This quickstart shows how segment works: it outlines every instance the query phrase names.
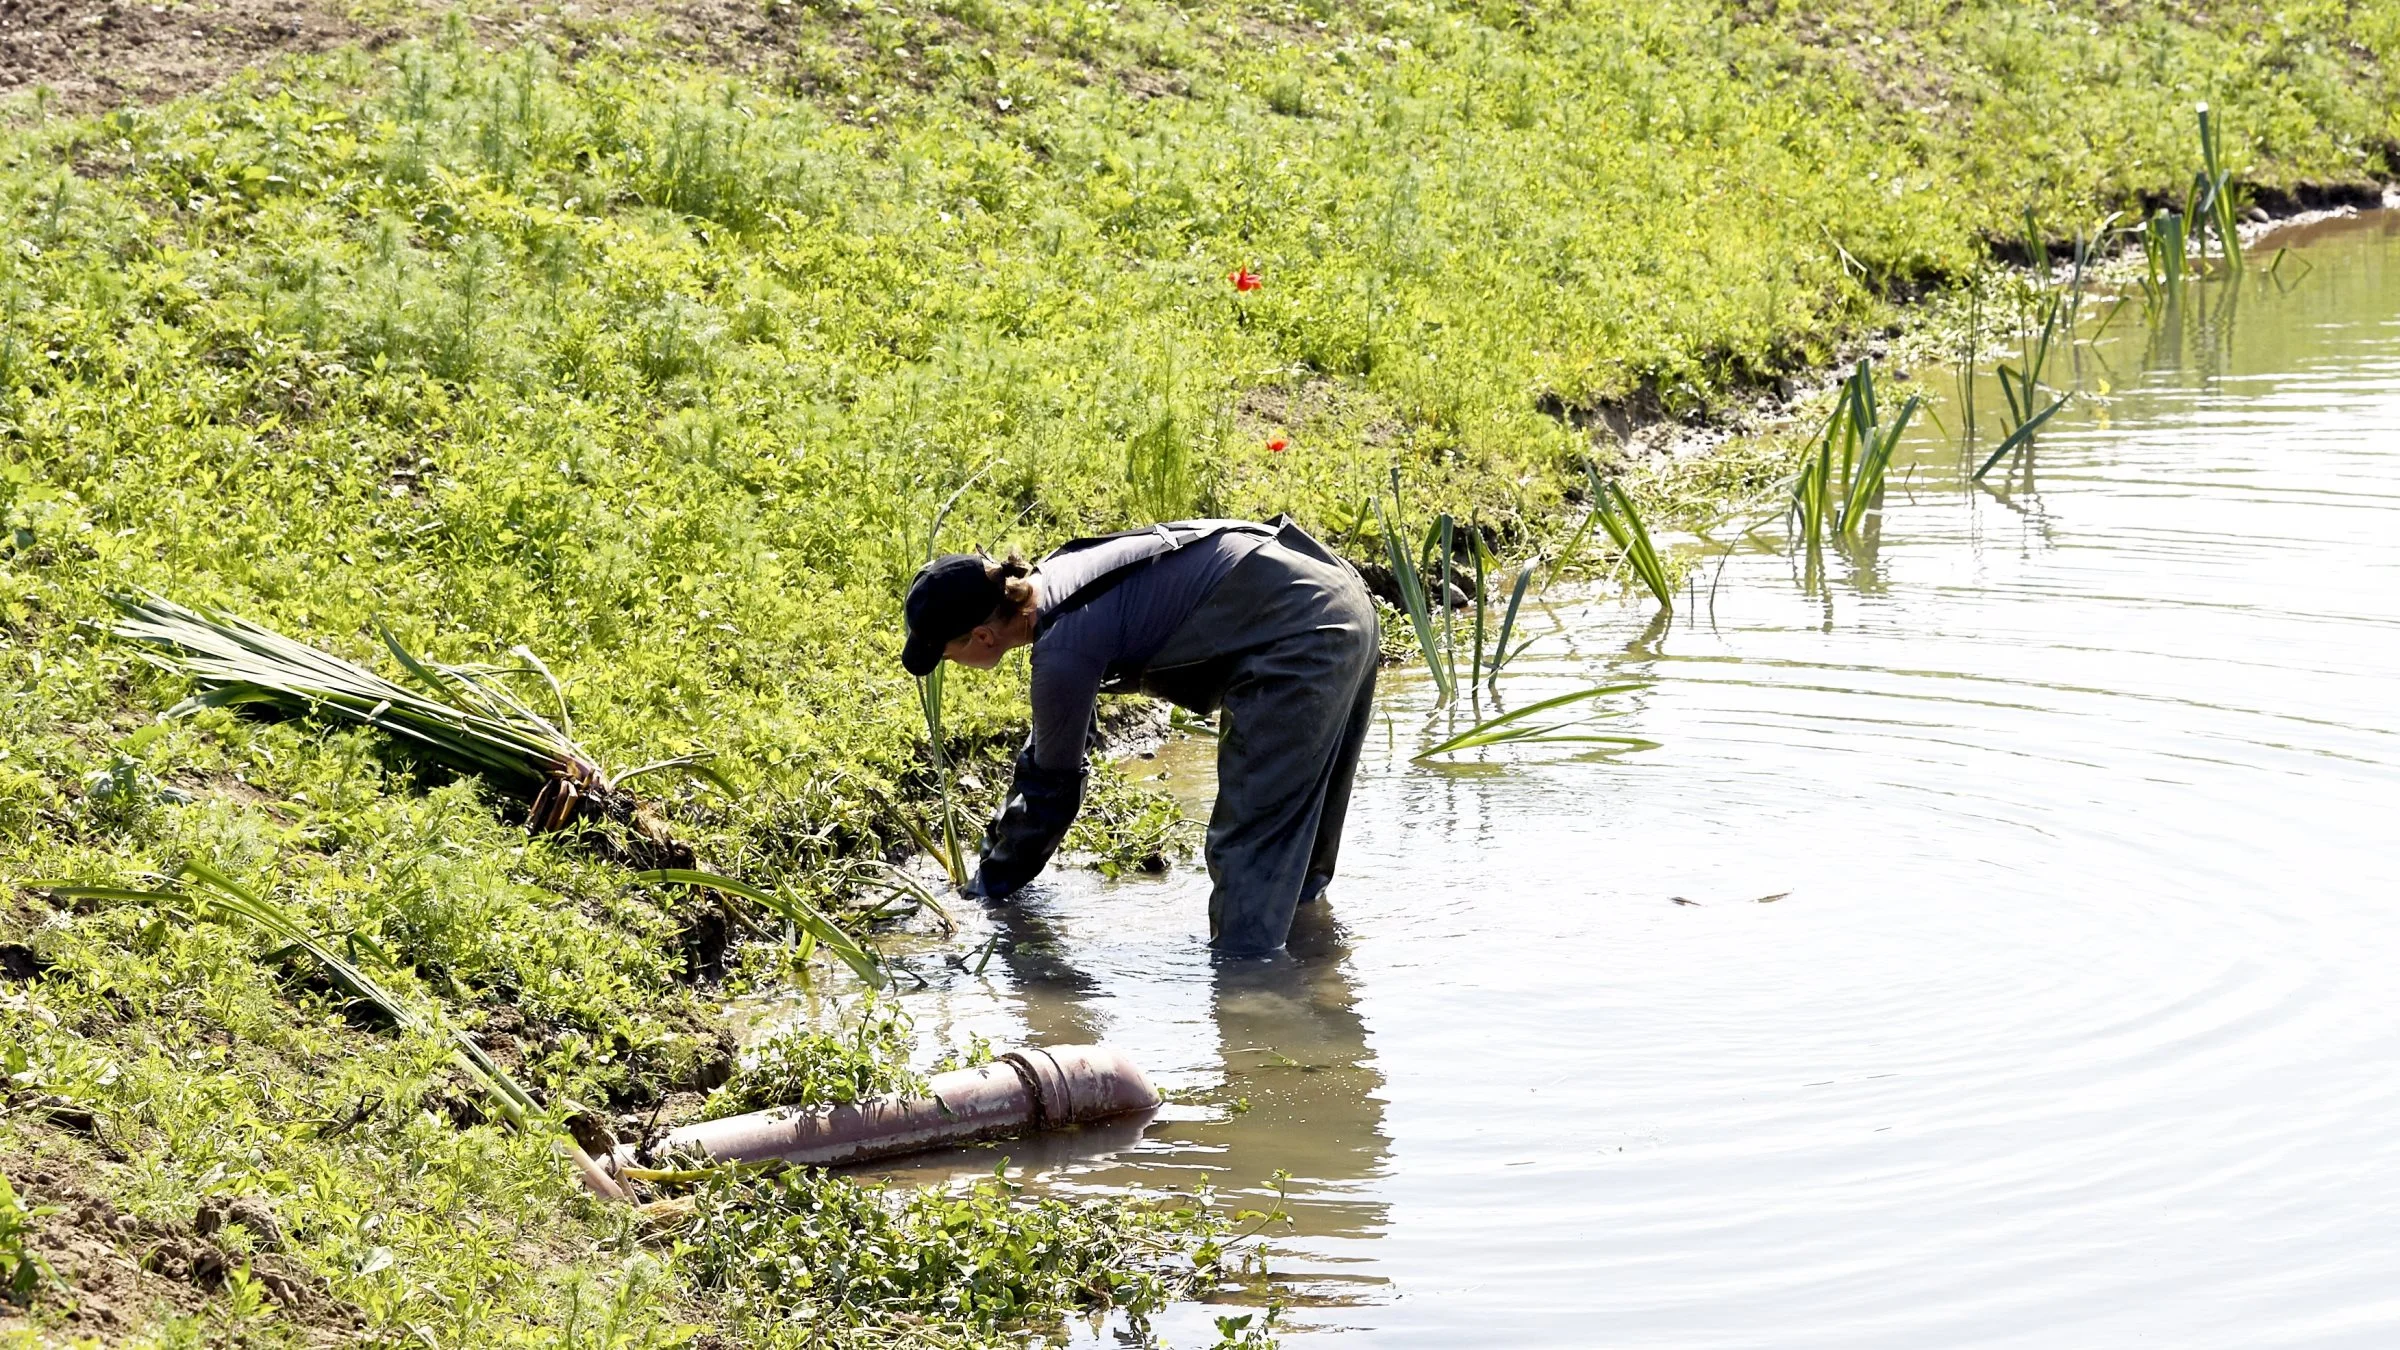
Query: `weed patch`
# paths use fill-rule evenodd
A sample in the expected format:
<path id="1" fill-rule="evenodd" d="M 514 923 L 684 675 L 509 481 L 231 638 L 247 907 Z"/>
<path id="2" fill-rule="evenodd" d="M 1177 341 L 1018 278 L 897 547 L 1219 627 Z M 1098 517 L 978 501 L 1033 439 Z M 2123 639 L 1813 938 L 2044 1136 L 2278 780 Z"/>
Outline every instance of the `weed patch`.
<path id="1" fill-rule="evenodd" d="M 1203 1291 L 1219 1272 L 1227 1223 L 1204 1202 L 1143 1199 L 1018 1201 L 1006 1180 L 992 1177 L 961 1191 L 890 1192 L 795 1169 L 767 1179 L 729 1178 L 710 1183 L 678 1235 L 700 1287 L 728 1306 L 732 1322 L 766 1345 L 881 1344 L 880 1337 L 922 1337 L 917 1343 L 976 1342 L 1012 1327 L 1050 1325 L 1071 1314 L 1115 1308 L 1140 1321 L 1170 1299 Z"/>

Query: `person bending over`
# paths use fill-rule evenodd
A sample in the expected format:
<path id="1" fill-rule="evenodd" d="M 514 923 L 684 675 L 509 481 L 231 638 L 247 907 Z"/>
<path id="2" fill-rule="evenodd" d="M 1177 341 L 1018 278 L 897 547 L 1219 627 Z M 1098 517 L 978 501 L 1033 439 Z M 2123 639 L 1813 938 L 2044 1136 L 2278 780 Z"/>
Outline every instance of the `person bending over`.
<path id="1" fill-rule="evenodd" d="M 1087 754 L 1097 740 L 1096 698 L 1101 692 L 1145 692 L 1204 715 L 1221 711 L 1218 793 L 1207 831 L 1211 946 L 1226 955 L 1260 954 L 1284 945 L 1297 906 L 1321 897 L 1333 876 L 1356 765 L 1370 716 L 1379 645 L 1377 613 L 1356 571 L 1286 518 L 1267 524 L 1230 520 L 1181 521 L 1068 543 L 1035 564 L 957 553 L 933 559 L 913 579 L 905 604 L 904 667 L 922 678 L 944 659 L 987 671 L 1015 648 L 1031 646 L 1031 734 L 1015 761 L 1011 789 L 985 836 L 970 894 L 995 901 L 1014 894 L 1046 866 L 1082 804 Z"/>

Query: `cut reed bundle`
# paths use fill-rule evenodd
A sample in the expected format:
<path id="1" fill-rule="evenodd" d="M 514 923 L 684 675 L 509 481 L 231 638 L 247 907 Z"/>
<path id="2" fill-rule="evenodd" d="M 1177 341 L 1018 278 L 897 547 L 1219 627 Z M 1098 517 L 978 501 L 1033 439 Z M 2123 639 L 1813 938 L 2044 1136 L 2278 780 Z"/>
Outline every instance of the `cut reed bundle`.
<path id="1" fill-rule="evenodd" d="M 650 807 L 625 789 L 625 783 L 652 773 L 679 770 L 727 787 L 701 754 L 674 756 L 611 775 L 577 742 L 562 686 L 538 657 L 522 645 L 511 650 L 521 667 L 449 666 L 422 661 L 385 629 L 380 636 L 414 686 L 405 686 L 237 616 L 190 608 L 146 592 L 110 596 L 123 617 L 113 631 L 140 646 L 153 665 L 197 679 L 201 689 L 168 711 L 172 717 L 211 707 L 262 707 L 291 716 L 329 719 L 373 727 L 444 767 L 481 777 L 497 791 L 527 804 L 527 828 L 536 833 L 552 832 L 591 818 L 626 824 L 648 847 L 641 850 L 650 865 L 691 863 L 691 853 Z M 524 673 L 539 676 L 555 700 L 556 720 L 532 708 L 508 688 L 503 678 Z"/>

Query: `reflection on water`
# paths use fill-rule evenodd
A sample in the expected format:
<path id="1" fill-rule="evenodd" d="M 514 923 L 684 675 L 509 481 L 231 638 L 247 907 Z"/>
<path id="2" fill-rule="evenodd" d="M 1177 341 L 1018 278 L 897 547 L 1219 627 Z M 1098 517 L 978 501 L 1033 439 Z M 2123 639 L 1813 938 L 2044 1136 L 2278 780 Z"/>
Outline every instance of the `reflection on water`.
<path id="1" fill-rule="evenodd" d="M 1195 871 L 1161 882 L 1102 883 L 1074 872 L 1055 873 L 1019 903 L 989 907 L 974 946 L 998 938 L 982 976 L 952 964 L 943 982 L 911 999 L 921 1027 L 943 1040 L 977 1032 L 1003 1043 L 1054 1044 L 1106 1040 L 1130 1050 L 1171 1098 L 1153 1117 L 914 1158 L 878 1174 L 920 1182 L 988 1171 L 1004 1158 L 1012 1178 L 1065 1191 L 1215 1187 L 1225 1205 L 1266 1208 L 1281 1195 L 1289 1224 L 1275 1226 L 1277 1299 L 1329 1307 L 1373 1296 L 1381 1277 L 1356 1269 L 1366 1258 L 1352 1246 L 1381 1232 L 1388 1209 L 1372 1189 L 1387 1156 L 1377 1067 L 1356 1004 L 1344 931 L 1328 902 L 1302 909 L 1286 951 L 1264 959 L 1218 960 L 1204 950 L 1207 879 Z M 1208 746 L 1171 746 L 1161 760 L 1207 797 Z"/>
<path id="2" fill-rule="evenodd" d="M 2136 306 L 2070 364 L 2082 392 L 2029 459 L 1972 487 L 1969 452 L 1923 421 L 1897 461 L 1876 537 L 1828 556 L 1817 588 L 1784 553 L 1748 546 L 1670 623 L 1618 601 L 1544 605 L 1507 697 L 1526 702 L 1607 677 L 1651 677 L 1621 726 L 1665 748 L 1609 761 L 1527 746 L 1445 769 L 1408 760 L 1447 721 L 1420 680 L 1392 679 L 1322 932 L 1276 963 L 1218 968 L 1204 952 L 1206 880 L 1194 870 L 1111 886 L 1069 869 L 1042 882 L 980 977 L 950 967 L 914 1000 L 928 1029 L 976 1029 L 1001 1042 L 1105 1038 L 1125 1046 L 1177 1095 L 1146 1127 L 917 1164 L 917 1177 L 1013 1161 L 1058 1189 L 1194 1183 L 1259 1196 L 1288 1168 L 1297 1229 L 1274 1248 L 1300 1326 L 1379 1345 L 1944 1346 L 2391 1344 L 2400 1334 L 2389 1272 L 2400 1262 L 2400 1028 L 2388 993 L 2400 954 L 2391 822 L 2399 803 L 2400 233 L 2379 217 L 2286 237 L 2315 270 L 2193 288 L 2179 314 L 2152 325 Z M 1208 1308 L 1161 1320 L 1175 1344 L 1208 1344 Z M 1202 798 L 1205 758 L 1158 762 Z"/>

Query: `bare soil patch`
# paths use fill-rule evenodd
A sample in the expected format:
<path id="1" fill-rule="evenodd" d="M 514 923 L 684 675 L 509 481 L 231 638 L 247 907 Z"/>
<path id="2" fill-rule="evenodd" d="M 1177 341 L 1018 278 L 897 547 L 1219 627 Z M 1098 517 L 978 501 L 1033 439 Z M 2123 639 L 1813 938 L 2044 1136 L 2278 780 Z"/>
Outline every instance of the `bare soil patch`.
<path id="1" fill-rule="evenodd" d="M 0 0 L 0 94 L 47 88 L 51 105 L 72 113 L 162 99 L 210 84 L 281 53 L 324 51 L 350 41 L 375 42 L 396 35 L 396 29 L 378 33 L 346 17 L 337 6 L 305 0 L 208 0 L 161 3 L 125 0 Z"/>
<path id="2" fill-rule="evenodd" d="M 367 22 L 339 0 L 0 0 L 0 98 L 31 94 L 53 110 L 80 113 L 161 101 L 210 86 L 281 56 L 326 52 L 353 43 L 371 51 L 439 28 L 455 8 L 441 0 L 420 0 Z M 632 0 L 549 0 L 458 9 L 480 40 L 499 46 L 546 39 L 571 59 L 617 32 L 636 30 L 664 47 L 731 71 L 790 75 L 797 43 L 793 8 L 747 0 L 688 0 L 658 5 Z"/>
<path id="3" fill-rule="evenodd" d="M 253 1198 L 211 1199 L 188 1220 L 137 1219 L 107 1199 L 106 1163 L 64 1137 L 44 1140 L 11 1162 L 22 1201 L 52 1211 L 37 1222 L 31 1246 L 49 1263 L 57 1281 L 38 1292 L 34 1311 L 0 1303 L 0 1331 L 29 1326 L 112 1345 L 130 1339 L 162 1315 L 198 1313 L 236 1271 L 246 1272 L 311 1344 L 333 1344 L 351 1341 L 362 1321 L 357 1310 L 335 1298 L 322 1277 L 284 1250 L 287 1240 L 271 1208 Z"/>

